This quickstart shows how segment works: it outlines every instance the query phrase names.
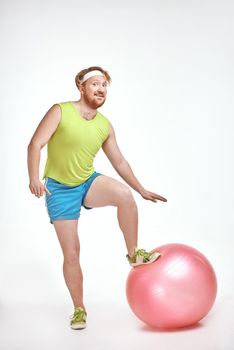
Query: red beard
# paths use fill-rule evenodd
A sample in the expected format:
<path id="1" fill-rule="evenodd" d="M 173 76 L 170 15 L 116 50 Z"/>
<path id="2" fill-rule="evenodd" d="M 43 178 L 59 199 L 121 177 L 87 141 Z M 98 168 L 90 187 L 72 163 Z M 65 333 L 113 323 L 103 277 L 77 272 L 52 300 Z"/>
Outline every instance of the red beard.
<path id="1" fill-rule="evenodd" d="M 104 96 L 102 100 L 98 100 L 96 96 L 89 97 L 88 95 L 84 94 L 83 96 L 86 103 L 87 104 L 91 107 L 91 108 L 96 109 L 100 107 L 104 104 L 105 100 Z"/>

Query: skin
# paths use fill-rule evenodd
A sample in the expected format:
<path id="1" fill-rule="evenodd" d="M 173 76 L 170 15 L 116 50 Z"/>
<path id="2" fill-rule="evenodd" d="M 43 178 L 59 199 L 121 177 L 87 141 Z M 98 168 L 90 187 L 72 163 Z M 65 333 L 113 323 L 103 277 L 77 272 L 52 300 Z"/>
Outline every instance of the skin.
<path id="1" fill-rule="evenodd" d="M 138 232 L 138 211 L 137 206 L 129 186 L 140 194 L 143 199 L 151 201 L 155 203 L 158 201 L 167 202 L 167 199 L 160 195 L 148 190 L 143 187 L 134 174 L 129 164 L 121 152 L 117 143 L 114 128 L 110 122 L 110 129 L 109 136 L 102 145 L 102 149 L 116 171 L 126 183 L 123 183 L 105 175 L 98 176 L 92 183 L 86 196 L 84 204 L 88 207 L 96 208 L 110 205 L 117 207 L 117 219 L 124 238 L 128 254 L 131 255 L 137 246 Z M 80 241 L 77 233 L 78 225 L 78 220 L 57 220 L 53 222 L 55 230 L 63 252 L 64 259 L 63 270 L 65 281 L 70 292 L 74 307 L 82 306 L 85 309 L 83 301 L 83 277 L 80 262 Z M 49 191 L 39 178 L 40 151 L 49 141 L 58 126 L 61 117 L 60 106 L 55 103 L 47 112 L 39 124 L 31 139 L 28 148 L 28 154 L 29 188 L 32 194 L 39 198 L 47 192 L 51 196 Z M 90 78 L 79 87 L 81 98 L 77 101 L 73 101 L 74 105 L 84 118 L 89 120 L 95 117 L 97 111 L 106 101 L 108 83 L 105 77 L 95 76 Z"/>

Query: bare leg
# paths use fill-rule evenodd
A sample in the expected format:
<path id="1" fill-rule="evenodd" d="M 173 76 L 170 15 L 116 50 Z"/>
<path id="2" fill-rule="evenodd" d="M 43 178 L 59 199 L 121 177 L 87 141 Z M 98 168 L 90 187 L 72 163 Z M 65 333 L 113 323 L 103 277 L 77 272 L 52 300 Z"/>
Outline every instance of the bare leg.
<path id="1" fill-rule="evenodd" d="M 117 207 L 117 215 L 120 228 L 123 233 L 128 253 L 130 255 L 133 253 L 134 249 L 137 245 L 138 233 L 138 211 L 136 203 L 134 198 L 129 187 L 114 179 L 107 176 L 103 175 L 97 177 L 92 183 L 88 192 L 85 198 L 85 205 L 92 208 L 97 207 L 101 207 L 109 205 Z"/>
<path id="2" fill-rule="evenodd" d="M 133 255 L 134 247 L 137 247 L 138 231 L 138 212 L 137 205 L 129 193 L 124 199 L 119 202 L 117 210 L 117 214 L 119 226 L 123 233 L 127 249 L 129 255 Z"/>
<path id="3" fill-rule="evenodd" d="M 63 253 L 64 258 L 63 267 L 63 272 L 66 284 L 69 290 L 74 306 L 75 307 L 81 306 L 85 309 L 83 302 L 83 276 L 80 264 L 80 244 L 77 232 L 78 220 L 57 220 L 53 222 Z"/>

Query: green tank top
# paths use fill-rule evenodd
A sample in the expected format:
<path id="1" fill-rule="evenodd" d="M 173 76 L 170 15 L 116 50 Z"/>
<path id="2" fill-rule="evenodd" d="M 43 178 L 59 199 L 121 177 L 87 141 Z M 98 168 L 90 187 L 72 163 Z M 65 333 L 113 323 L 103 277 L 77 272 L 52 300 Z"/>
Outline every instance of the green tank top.
<path id="1" fill-rule="evenodd" d="M 61 109 L 61 119 L 57 128 L 47 144 L 47 159 L 43 175 L 43 179 L 46 177 L 50 177 L 61 183 L 72 186 L 76 186 L 81 184 L 87 180 L 92 174 L 94 170 L 93 162 L 94 158 L 109 134 L 109 120 L 99 112 L 98 112 L 92 120 L 87 120 L 82 117 L 72 101 L 58 103 Z"/>

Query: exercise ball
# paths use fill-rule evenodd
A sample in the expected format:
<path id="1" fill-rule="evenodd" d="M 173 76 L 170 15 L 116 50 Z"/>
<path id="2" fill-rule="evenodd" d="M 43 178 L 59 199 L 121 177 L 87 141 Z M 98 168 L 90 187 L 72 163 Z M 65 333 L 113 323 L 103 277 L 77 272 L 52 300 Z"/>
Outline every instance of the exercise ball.
<path id="1" fill-rule="evenodd" d="M 143 322 L 152 327 L 164 329 L 170 329 L 190 326 L 195 324 L 206 316 L 214 303 L 217 292 L 217 279 L 213 267 L 205 256 L 200 252 L 194 248 L 186 245 L 177 243 L 171 243 L 152 249 L 161 253 L 161 256 L 153 263 L 146 265 L 140 265 L 131 269 L 127 278 L 126 287 L 126 294 L 129 305 L 134 314 Z"/>

